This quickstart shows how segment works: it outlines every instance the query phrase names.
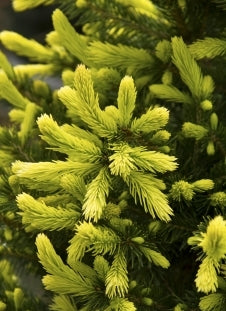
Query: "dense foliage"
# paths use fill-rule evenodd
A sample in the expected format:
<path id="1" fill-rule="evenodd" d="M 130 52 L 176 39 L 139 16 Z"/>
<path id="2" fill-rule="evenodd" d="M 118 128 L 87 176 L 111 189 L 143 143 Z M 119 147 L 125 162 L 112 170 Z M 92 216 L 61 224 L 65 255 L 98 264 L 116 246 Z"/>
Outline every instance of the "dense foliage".
<path id="1" fill-rule="evenodd" d="M 225 168 L 226 132 L 225 86 L 226 44 L 226 0 L 161 0 L 155 1 L 141 0 L 12 0 L 14 11 L 28 10 L 40 5 L 50 5 L 53 9 L 53 30 L 47 34 L 45 45 L 8 30 L 0 32 L 0 40 L 4 48 L 26 58 L 28 63 L 13 66 L 0 50 L 0 97 L 11 105 L 8 124 L 0 128 L 0 310 L 109 311 L 161 310 L 170 311 L 226 311 L 226 172 Z M 55 89 L 47 83 L 50 76 L 60 77 L 60 89 Z M 38 287 L 40 278 L 44 288 Z"/>

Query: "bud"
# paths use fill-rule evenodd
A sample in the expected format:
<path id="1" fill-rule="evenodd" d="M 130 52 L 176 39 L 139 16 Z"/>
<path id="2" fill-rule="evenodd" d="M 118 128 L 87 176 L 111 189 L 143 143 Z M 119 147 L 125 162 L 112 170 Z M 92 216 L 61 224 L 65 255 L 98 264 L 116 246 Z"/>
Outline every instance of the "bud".
<path id="1" fill-rule="evenodd" d="M 184 304 L 180 303 L 178 304 L 174 307 L 174 311 L 183 311 L 187 310 L 187 306 Z"/>
<path id="2" fill-rule="evenodd" d="M 199 140 L 203 138 L 208 132 L 208 130 L 202 126 L 200 125 L 194 124 L 190 122 L 186 122 L 183 124 L 182 131 L 183 135 L 188 138 L 196 138 L 194 139 Z"/>
<path id="3" fill-rule="evenodd" d="M 13 220 L 15 217 L 15 216 L 14 212 L 10 211 L 9 210 L 6 214 L 6 218 L 9 220 Z"/>
<path id="4" fill-rule="evenodd" d="M 155 52 L 157 57 L 164 63 L 166 63 L 170 61 L 172 53 L 172 47 L 170 42 L 166 40 L 162 40 L 161 42 L 160 40 L 156 46 Z"/>
<path id="5" fill-rule="evenodd" d="M 178 4 L 178 5 L 181 9 L 183 12 L 186 8 L 186 1 L 184 0 L 177 0 Z"/>
<path id="6" fill-rule="evenodd" d="M 210 122 L 211 128 L 212 130 L 216 130 L 218 125 L 218 117 L 216 113 L 212 113 L 210 117 Z"/>
<path id="7" fill-rule="evenodd" d="M 133 237 L 135 238 L 131 238 L 131 241 L 136 243 L 138 244 L 142 244 L 146 241 L 142 238 L 144 237 Z"/>
<path id="8" fill-rule="evenodd" d="M 146 287 L 141 290 L 141 295 L 146 296 L 144 295 L 148 296 L 151 292 L 151 288 L 150 287 Z"/>
<path id="9" fill-rule="evenodd" d="M 14 274 L 12 274 L 11 279 L 14 283 L 18 283 L 19 282 L 18 278 L 19 277 Z"/>
<path id="10" fill-rule="evenodd" d="M 9 228 L 7 226 L 4 230 L 4 236 L 7 241 L 11 241 L 13 237 L 12 232 L 13 231 Z"/>
<path id="11" fill-rule="evenodd" d="M 215 149 L 213 141 L 209 141 L 207 147 L 206 151 L 207 149 L 207 154 L 210 156 L 215 154 Z"/>
<path id="12" fill-rule="evenodd" d="M 45 82 L 41 80 L 35 80 L 33 83 L 34 92 L 39 96 L 43 97 L 45 98 L 49 96 L 50 92 L 49 88 L 46 82 Z"/>
<path id="13" fill-rule="evenodd" d="M 207 111 L 211 110 L 213 106 L 211 101 L 207 100 L 205 100 L 201 102 L 200 105 L 203 111 Z"/>
<path id="14" fill-rule="evenodd" d="M 166 145 L 159 147 L 159 151 L 160 151 L 167 154 L 170 152 L 170 147 Z"/>
<path id="15" fill-rule="evenodd" d="M 68 70 L 64 70 L 62 74 L 62 78 L 63 84 L 71 87 L 73 86 L 74 78 L 74 72 L 72 70 L 66 69 Z"/>
<path id="16" fill-rule="evenodd" d="M 21 309 L 23 304 L 24 298 L 24 294 L 21 288 L 15 288 L 14 291 L 14 303 L 16 310 L 17 310 Z"/>
<path id="17" fill-rule="evenodd" d="M 210 201 L 212 206 L 215 206 L 226 207 L 226 193 L 224 192 L 217 192 L 213 194 L 210 197 Z"/>
<path id="18" fill-rule="evenodd" d="M 192 183 L 193 189 L 193 190 L 197 192 L 201 192 L 209 190 L 213 188 L 214 186 L 214 182 L 212 180 L 208 179 L 202 179 Z"/>
<path id="19" fill-rule="evenodd" d="M 167 130 L 161 130 L 157 131 L 153 136 L 152 135 L 151 142 L 158 145 L 168 141 L 171 135 Z"/>
<path id="20" fill-rule="evenodd" d="M 152 221 L 149 225 L 148 228 L 151 233 L 157 233 L 161 227 L 161 221 L 157 220 Z"/>
<path id="21" fill-rule="evenodd" d="M 128 191 L 123 191 L 120 195 L 118 199 L 119 199 L 119 201 L 123 200 L 124 198 L 125 200 L 129 198 L 129 194 Z"/>
<path id="22" fill-rule="evenodd" d="M 161 81 L 162 79 L 162 83 L 166 85 L 172 84 L 172 72 L 171 72 L 167 70 L 166 70 L 163 75 Z"/>
<path id="23" fill-rule="evenodd" d="M 147 306 L 151 306 L 153 304 L 153 300 L 152 299 L 147 297 L 143 297 L 142 299 L 142 303 L 146 305 Z"/>
<path id="24" fill-rule="evenodd" d="M 137 286 L 137 282 L 134 280 L 132 280 L 129 284 L 129 290 L 135 289 L 134 288 Z"/>
<path id="25" fill-rule="evenodd" d="M 2 311 L 6 310 L 7 305 L 5 303 L 1 301 L 0 302 L 0 311 Z"/>
<path id="26" fill-rule="evenodd" d="M 128 206 L 128 204 L 126 200 L 121 200 L 118 204 L 118 205 L 122 211 L 124 209 Z"/>
<path id="27" fill-rule="evenodd" d="M 12 109 L 9 113 L 9 117 L 11 122 L 14 122 L 18 124 L 22 123 L 22 120 L 23 122 L 25 116 L 25 112 L 23 110 L 19 109 Z"/>
<path id="28" fill-rule="evenodd" d="M 8 290 L 5 290 L 5 295 L 7 296 L 8 300 L 13 301 L 14 297 L 13 299 L 13 292 Z"/>
<path id="29" fill-rule="evenodd" d="M 79 8 L 83 8 L 87 6 L 87 4 L 86 0 L 77 0 L 76 2 L 76 6 Z"/>

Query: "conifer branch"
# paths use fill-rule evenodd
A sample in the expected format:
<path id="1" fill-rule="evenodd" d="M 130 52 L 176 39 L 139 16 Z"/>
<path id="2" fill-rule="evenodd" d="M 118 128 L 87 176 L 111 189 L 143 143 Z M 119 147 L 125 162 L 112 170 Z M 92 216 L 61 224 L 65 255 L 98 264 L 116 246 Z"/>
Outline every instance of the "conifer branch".
<path id="1" fill-rule="evenodd" d="M 39 234 L 36 240 L 36 244 L 38 249 L 38 256 L 40 261 L 46 270 L 49 274 L 43 277 L 43 284 L 45 285 L 46 289 L 51 290 L 60 294 L 72 294 L 76 296 L 86 296 L 95 293 L 95 286 L 90 279 L 82 277 L 79 273 L 75 273 L 69 266 L 65 265 L 61 259 L 56 253 L 51 243 L 47 237 L 43 234 Z"/>
<path id="2" fill-rule="evenodd" d="M 106 276 L 106 293 L 110 299 L 117 296 L 122 297 L 126 296 L 125 295 L 128 291 L 128 287 L 127 264 L 125 256 L 122 252 L 120 252 L 115 255 L 112 265 L 109 270 Z"/>
<path id="3" fill-rule="evenodd" d="M 136 203 L 139 199 L 141 205 L 144 207 L 145 212 L 149 212 L 154 219 L 157 215 L 161 220 L 166 221 L 166 222 L 170 220 L 170 216 L 173 215 L 172 208 L 168 205 L 168 201 L 165 195 L 161 191 L 165 186 L 163 182 L 147 174 L 140 172 L 132 172 L 125 180 L 129 187 L 131 195 L 133 196 Z"/>
<path id="4" fill-rule="evenodd" d="M 29 195 L 24 193 L 17 196 L 18 207 L 23 211 L 19 213 L 22 217 L 22 221 L 27 231 L 37 230 L 48 230 L 52 231 L 54 230 L 73 229 L 77 221 L 80 217 L 80 213 L 72 209 L 64 209 L 58 206 L 57 208 L 48 206 L 43 202 L 39 202 Z"/>

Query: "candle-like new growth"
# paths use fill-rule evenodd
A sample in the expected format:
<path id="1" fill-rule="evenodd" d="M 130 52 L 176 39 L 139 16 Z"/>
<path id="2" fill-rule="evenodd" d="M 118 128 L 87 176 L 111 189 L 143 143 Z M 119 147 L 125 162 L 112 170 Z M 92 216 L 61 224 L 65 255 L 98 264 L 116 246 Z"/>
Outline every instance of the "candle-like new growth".
<path id="1" fill-rule="evenodd" d="M 128 126 L 132 116 L 133 110 L 135 109 L 136 91 L 132 77 L 127 76 L 122 79 L 119 89 L 117 102 L 119 111 L 119 123 L 121 127 L 126 127 Z"/>
<path id="2" fill-rule="evenodd" d="M 188 238 L 188 243 L 194 246 L 201 247 L 204 253 L 205 253 L 205 257 L 200 265 L 198 272 L 195 280 L 198 291 L 201 291 L 205 293 L 215 292 L 218 286 L 217 274 L 219 273 L 220 265 L 220 261 L 226 258 L 226 222 L 222 216 L 217 216 L 210 221 L 205 232 L 198 233 L 192 237 Z"/>
<path id="3" fill-rule="evenodd" d="M 129 286 L 128 282 L 128 278 L 127 273 L 128 275 L 127 266 L 127 262 L 125 256 L 122 252 L 118 252 L 115 256 L 112 265 L 107 273 L 106 278 L 106 295 L 110 298 L 117 297 L 125 297 L 128 291 Z"/>
<path id="4" fill-rule="evenodd" d="M 132 123 L 131 126 L 131 130 L 136 133 L 137 132 L 150 133 L 150 132 L 158 130 L 162 128 L 167 124 L 169 117 L 169 112 L 166 108 L 162 107 L 158 107 L 160 108 L 151 108 L 144 114 L 139 118 L 135 118 Z"/>
<path id="5" fill-rule="evenodd" d="M 37 230 L 39 229 L 43 230 L 48 230 L 52 231 L 54 230 L 73 229 L 76 223 L 80 216 L 80 213 L 72 209 L 68 208 L 63 208 L 59 206 L 57 208 L 48 206 L 43 202 L 39 202 L 29 195 L 24 193 L 17 196 L 17 200 L 18 206 L 21 211 L 19 214 L 22 216 L 22 221 L 27 231 Z"/>
<path id="6" fill-rule="evenodd" d="M 201 264 L 197 273 L 195 281 L 198 291 L 205 292 L 203 293 L 215 292 L 218 286 L 216 269 L 219 270 L 219 264 L 214 260 L 212 258 L 206 257 Z"/>
<path id="7" fill-rule="evenodd" d="M 106 206 L 106 199 L 109 193 L 110 183 L 110 176 L 107 168 L 102 168 L 95 179 L 93 179 L 89 185 L 87 187 L 87 191 L 85 195 L 84 202 L 82 207 L 84 216 L 86 220 L 91 220 L 95 221 L 95 222 L 99 220 L 102 214 L 104 209 Z"/>
<path id="8" fill-rule="evenodd" d="M 52 15 L 53 23 L 56 32 L 58 36 L 58 39 L 61 43 L 71 54 L 77 58 L 83 63 L 87 65 L 90 65 L 90 63 L 87 59 L 86 51 L 87 49 L 87 45 L 83 38 L 76 32 L 74 28 L 69 22 L 65 15 L 64 16 L 63 12 L 58 9 L 56 9 Z"/>
<path id="9" fill-rule="evenodd" d="M 52 116 L 44 115 L 38 118 L 37 122 L 42 135 L 41 134 L 42 139 L 46 141 L 49 145 L 54 146 L 50 148 L 60 152 L 65 153 L 74 161 L 85 162 L 89 161 L 90 162 L 97 162 L 100 158 L 101 154 L 101 150 L 93 143 L 88 140 L 76 137 L 68 133 L 53 120 Z"/>
<path id="10" fill-rule="evenodd" d="M 187 138 L 196 138 L 194 139 L 199 140 L 201 139 L 207 135 L 208 131 L 207 129 L 200 125 L 194 124 L 190 122 L 186 122 L 183 124 L 182 131 L 183 135 Z"/>
<path id="11" fill-rule="evenodd" d="M 19 55 L 29 57 L 31 60 L 41 62 L 47 63 L 54 58 L 54 52 L 50 48 L 43 45 L 32 39 L 28 39 L 12 31 L 4 31 L 0 33 L 0 39 L 4 46 L 8 49 L 15 52 Z"/>
<path id="12" fill-rule="evenodd" d="M 207 229 L 206 233 L 203 233 L 203 239 L 199 246 L 203 248 L 203 250 L 207 255 L 208 257 L 212 258 L 217 261 L 221 259 L 225 258 L 226 252 L 226 221 L 224 220 L 223 220 L 222 216 L 218 216 L 211 220 L 210 222 L 207 228 Z"/>
<path id="13" fill-rule="evenodd" d="M 12 2 L 14 10 L 19 12 L 22 11 L 29 9 L 34 8 L 40 5 L 49 5 L 54 3 L 56 1 L 54 0 L 33 0 L 29 1 L 25 0 L 13 0 L 13 2 Z"/>

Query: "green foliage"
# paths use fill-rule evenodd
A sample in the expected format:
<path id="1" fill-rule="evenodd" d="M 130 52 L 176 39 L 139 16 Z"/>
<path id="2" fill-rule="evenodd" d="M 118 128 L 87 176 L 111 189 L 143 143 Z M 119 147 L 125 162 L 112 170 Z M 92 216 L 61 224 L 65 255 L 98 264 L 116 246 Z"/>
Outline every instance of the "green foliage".
<path id="1" fill-rule="evenodd" d="M 5 49 L 24 57 L 29 61 L 25 64 L 12 65 L 5 54 L 0 50 L 0 98 L 10 105 L 7 124 L 0 128 L 0 310 L 107 311 L 186 310 L 223 311 L 226 307 L 226 241 L 225 151 L 226 147 L 225 108 L 225 75 L 222 69 L 225 65 L 225 1 L 155 0 L 76 0 L 13 0 L 12 5 L 17 12 L 43 5 L 53 8 L 52 20 L 53 28 L 42 43 L 8 30 L 0 32 L 0 40 Z M 28 283 L 26 275 L 31 275 L 36 281 L 42 278 L 43 290 L 36 292 Z M 60 87 L 55 89 L 46 82 L 51 75 L 60 78 Z"/>

